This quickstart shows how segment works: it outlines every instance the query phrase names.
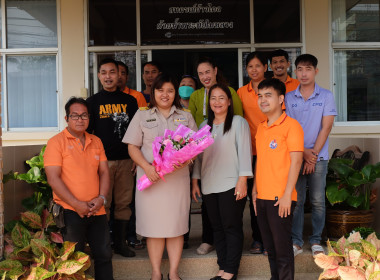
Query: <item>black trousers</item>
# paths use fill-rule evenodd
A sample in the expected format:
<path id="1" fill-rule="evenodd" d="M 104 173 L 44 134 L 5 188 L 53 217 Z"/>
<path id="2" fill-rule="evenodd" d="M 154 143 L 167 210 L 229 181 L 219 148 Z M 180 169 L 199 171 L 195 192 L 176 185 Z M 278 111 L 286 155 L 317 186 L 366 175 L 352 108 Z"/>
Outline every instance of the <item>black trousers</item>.
<path id="1" fill-rule="evenodd" d="M 209 194 L 203 196 L 204 202 L 206 206 L 214 235 L 214 244 L 217 254 L 219 269 L 228 273 L 237 274 L 242 254 L 244 237 L 242 228 L 243 224 L 242 220 L 244 208 L 246 203 L 246 198 L 236 201 L 236 197 L 234 195 L 235 188 L 232 189 L 225 192 Z"/>
<path id="2" fill-rule="evenodd" d="M 212 245 L 214 244 L 214 236 L 210 219 L 209 217 L 207 208 L 204 201 L 203 201 L 201 206 L 202 214 L 201 212 L 202 218 L 202 243 L 206 243 Z"/>
<path id="3" fill-rule="evenodd" d="M 263 243 L 262 237 L 261 234 L 257 220 L 257 218 L 255 214 L 252 202 L 252 194 L 254 178 L 251 178 L 247 180 L 247 194 L 250 200 L 249 206 L 250 212 L 250 220 L 252 232 L 252 237 L 254 241 L 259 241 L 257 242 Z M 252 156 L 252 169 L 253 175 L 255 172 L 256 156 Z"/>
<path id="4" fill-rule="evenodd" d="M 214 237 L 212 228 L 210 220 L 208 215 L 207 208 L 204 202 L 203 198 L 202 199 L 201 209 L 202 223 L 202 243 L 206 243 L 212 245 L 214 244 Z M 200 187 L 201 192 L 202 191 L 201 180 L 198 180 L 198 183 Z M 203 197 L 203 193 L 202 196 Z"/>
<path id="5" fill-rule="evenodd" d="M 285 218 L 281 218 L 278 214 L 278 206 L 274 207 L 275 201 L 273 200 L 266 200 L 256 199 L 257 215 L 259 225 L 263 239 L 264 245 L 268 252 L 268 257 L 271 273 L 271 280 L 294 280 L 294 263 L 293 244 L 291 235 L 292 229 L 292 225 L 293 213 L 296 203 L 292 201 L 291 214 Z"/>
<path id="6" fill-rule="evenodd" d="M 63 230 L 63 237 L 65 241 L 77 242 L 76 249 L 83 252 L 86 242 L 89 243 L 94 261 L 95 275 L 96 280 L 113 280 L 112 255 L 112 251 L 110 241 L 110 234 L 106 215 L 93 216 L 82 218 L 75 212 L 70 210 L 64 210 L 64 215 L 65 227 Z"/>

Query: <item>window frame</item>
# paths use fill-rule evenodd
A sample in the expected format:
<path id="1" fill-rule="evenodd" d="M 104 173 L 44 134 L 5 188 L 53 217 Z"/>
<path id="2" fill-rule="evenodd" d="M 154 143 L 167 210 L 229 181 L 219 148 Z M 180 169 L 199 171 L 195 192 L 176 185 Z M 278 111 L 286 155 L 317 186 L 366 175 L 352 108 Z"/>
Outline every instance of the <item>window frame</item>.
<path id="1" fill-rule="evenodd" d="M 380 42 L 333 42 L 333 26 L 332 28 L 333 21 L 333 0 L 329 0 L 329 7 L 330 11 L 329 16 L 330 20 L 329 25 L 330 26 L 329 30 L 330 34 L 329 35 L 331 47 L 331 51 L 329 57 L 330 61 L 330 65 L 332 70 L 330 86 L 334 95 L 337 107 L 339 107 L 337 100 L 337 91 L 335 83 L 336 77 L 335 73 L 335 69 L 336 65 L 334 57 L 336 51 L 347 51 L 351 50 L 360 51 L 380 51 Z M 378 121 L 334 121 L 334 126 L 342 128 L 339 130 L 345 131 L 344 127 L 366 127 L 370 129 L 371 127 L 380 125 L 380 120 Z M 356 133 L 374 133 L 374 130 L 368 130 L 364 128 L 364 131 Z M 347 101 L 344 106 L 347 111 Z"/>
<path id="2" fill-rule="evenodd" d="M 56 4 L 57 22 L 57 47 L 43 48 L 7 48 L 6 9 L 6 0 L 0 0 L 1 10 L 1 33 L 1 38 L 0 53 L 3 63 L 1 77 L 3 85 L 2 90 L 4 89 L 3 96 L 2 94 L 4 107 L 2 108 L 3 114 L 2 125 L 2 129 L 5 134 L 8 132 L 32 132 L 59 131 L 59 130 L 63 123 L 60 119 L 60 114 L 61 110 L 60 106 L 62 99 L 61 72 L 61 27 L 60 8 L 61 0 L 55 0 Z M 57 127 L 36 127 L 14 128 L 10 128 L 8 124 L 8 107 L 7 100 L 8 102 L 7 73 L 7 56 L 16 56 L 18 55 L 22 56 L 45 55 L 55 56 L 56 60 L 56 78 L 57 82 L 56 86 L 57 102 Z"/>

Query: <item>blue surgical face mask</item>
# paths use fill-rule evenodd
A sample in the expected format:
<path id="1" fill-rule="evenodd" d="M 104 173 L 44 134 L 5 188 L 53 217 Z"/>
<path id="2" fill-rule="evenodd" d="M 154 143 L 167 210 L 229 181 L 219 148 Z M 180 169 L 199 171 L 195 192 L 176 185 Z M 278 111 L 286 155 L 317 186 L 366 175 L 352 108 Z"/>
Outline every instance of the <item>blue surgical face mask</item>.
<path id="1" fill-rule="evenodd" d="M 182 86 L 180 87 L 179 88 L 179 94 L 181 98 L 186 100 L 190 98 L 191 94 L 195 91 L 194 90 L 192 87 L 188 86 Z"/>

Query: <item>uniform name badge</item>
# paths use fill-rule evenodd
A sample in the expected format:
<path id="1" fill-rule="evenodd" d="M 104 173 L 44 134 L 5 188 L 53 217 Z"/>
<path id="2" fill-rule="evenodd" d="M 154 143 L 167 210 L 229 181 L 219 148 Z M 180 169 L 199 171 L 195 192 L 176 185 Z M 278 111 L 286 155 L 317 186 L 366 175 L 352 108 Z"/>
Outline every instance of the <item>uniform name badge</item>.
<path id="1" fill-rule="evenodd" d="M 186 118 L 182 117 L 180 118 L 174 119 L 174 122 L 182 122 L 186 121 Z"/>

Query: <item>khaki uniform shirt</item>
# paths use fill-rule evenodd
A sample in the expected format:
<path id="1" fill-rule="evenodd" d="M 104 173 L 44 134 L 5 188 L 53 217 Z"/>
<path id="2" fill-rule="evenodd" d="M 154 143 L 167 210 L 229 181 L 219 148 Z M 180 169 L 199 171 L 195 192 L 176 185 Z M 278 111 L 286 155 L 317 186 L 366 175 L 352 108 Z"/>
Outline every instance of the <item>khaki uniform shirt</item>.
<path id="1" fill-rule="evenodd" d="M 141 151 L 145 158 L 149 163 L 153 162 L 152 144 L 155 138 L 159 136 L 163 136 L 165 129 L 173 130 L 173 131 L 177 129 L 178 125 L 182 124 L 197 132 L 197 126 L 190 112 L 185 111 L 172 106 L 170 113 L 168 118 L 165 118 L 156 107 L 150 108 L 152 109 L 141 108 L 136 113 L 130 124 L 126 133 L 122 141 L 127 144 L 132 144 L 141 147 Z M 137 178 L 141 177 L 143 173 L 139 174 L 140 169 L 139 167 Z"/>
<path id="2" fill-rule="evenodd" d="M 185 234 L 188 230 L 188 221 L 190 205 L 190 184 L 189 167 L 187 166 L 164 176 L 166 181 L 160 180 L 142 191 L 136 191 L 136 232 L 142 236 L 160 238 L 176 237 Z M 185 111 L 172 106 L 168 118 L 164 117 L 157 108 L 147 109 L 140 109 L 134 116 L 122 141 L 128 144 L 132 144 L 141 148 L 142 154 L 149 163 L 153 162 L 152 144 L 157 136 L 163 136 L 165 129 L 176 130 L 181 123 L 194 131 L 198 130 L 196 124 L 190 112 Z M 143 169 L 137 166 L 137 180 L 144 174 Z"/>

